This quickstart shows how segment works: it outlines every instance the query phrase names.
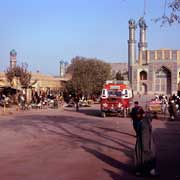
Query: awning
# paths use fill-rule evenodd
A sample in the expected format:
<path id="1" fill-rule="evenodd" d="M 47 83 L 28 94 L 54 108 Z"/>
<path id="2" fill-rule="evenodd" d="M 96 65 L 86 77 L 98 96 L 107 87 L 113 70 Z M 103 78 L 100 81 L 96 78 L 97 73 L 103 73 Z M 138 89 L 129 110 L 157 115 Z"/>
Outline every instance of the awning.
<path id="1" fill-rule="evenodd" d="M 8 86 L 0 86 L 0 92 L 6 94 L 11 93 L 9 94 L 14 94 L 22 90 L 12 87 Z"/>

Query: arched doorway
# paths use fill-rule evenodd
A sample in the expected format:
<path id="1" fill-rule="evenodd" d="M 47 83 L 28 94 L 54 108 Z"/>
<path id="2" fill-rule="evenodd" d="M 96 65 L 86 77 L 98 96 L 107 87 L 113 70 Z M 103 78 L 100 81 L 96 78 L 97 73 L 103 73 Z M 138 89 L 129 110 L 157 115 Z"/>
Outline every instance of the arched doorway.
<path id="1" fill-rule="evenodd" d="M 163 66 L 161 68 L 156 71 L 155 78 L 156 78 L 155 81 L 155 91 L 160 94 L 171 94 L 171 74 L 170 70 Z"/>
<path id="2" fill-rule="evenodd" d="M 143 71 L 140 72 L 140 80 L 147 80 L 147 72 L 143 70 Z"/>

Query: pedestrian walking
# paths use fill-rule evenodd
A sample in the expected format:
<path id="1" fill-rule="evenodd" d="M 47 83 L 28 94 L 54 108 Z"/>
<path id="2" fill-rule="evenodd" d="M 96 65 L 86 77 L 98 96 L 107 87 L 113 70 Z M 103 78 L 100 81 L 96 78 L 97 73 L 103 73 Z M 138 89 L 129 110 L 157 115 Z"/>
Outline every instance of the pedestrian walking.
<path id="1" fill-rule="evenodd" d="M 133 127 L 137 135 L 138 128 L 140 121 L 141 120 L 142 120 L 144 112 L 143 108 L 140 106 L 139 107 L 139 102 L 137 101 L 134 102 L 134 108 L 133 106 L 132 110 L 130 114 L 133 122 Z"/>
<path id="2" fill-rule="evenodd" d="M 26 99 L 25 101 L 25 96 L 22 94 L 20 94 L 19 97 L 19 103 L 21 110 L 25 110 L 26 109 L 25 105 Z"/>
<path id="3" fill-rule="evenodd" d="M 146 175 L 155 176 L 159 175 L 156 170 L 156 153 L 154 139 L 152 135 L 152 124 L 151 126 L 152 119 L 151 114 L 148 112 L 146 112 L 145 115 L 140 121 L 138 125 L 137 132 L 135 148 L 135 166 L 136 174 L 137 176 L 141 176 Z"/>
<path id="4" fill-rule="evenodd" d="M 167 99 L 164 95 L 161 100 L 161 110 L 164 115 L 165 115 L 167 110 L 168 104 L 168 103 Z"/>
<path id="5" fill-rule="evenodd" d="M 170 118 L 171 121 L 175 120 L 177 114 L 177 110 L 176 105 L 174 101 L 175 100 L 170 100 L 168 110 L 169 110 Z"/>
<path id="6" fill-rule="evenodd" d="M 79 111 L 79 96 L 77 94 L 74 99 L 74 100 L 76 111 Z"/>

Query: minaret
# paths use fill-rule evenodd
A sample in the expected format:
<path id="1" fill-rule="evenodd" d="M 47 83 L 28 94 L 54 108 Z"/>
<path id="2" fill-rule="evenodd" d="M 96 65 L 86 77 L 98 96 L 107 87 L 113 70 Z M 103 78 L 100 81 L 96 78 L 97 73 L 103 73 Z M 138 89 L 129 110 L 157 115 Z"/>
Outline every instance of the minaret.
<path id="1" fill-rule="evenodd" d="M 135 32 L 136 27 L 135 20 L 131 19 L 130 19 L 128 23 L 129 23 L 129 33 L 128 48 L 128 78 L 130 82 L 131 86 L 132 84 L 132 67 L 136 62 L 136 47 Z"/>
<path id="2" fill-rule="evenodd" d="M 64 77 L 65 73 L 65 63 L 62 59 L 60 62 L 60 77 Z"/>
<path id="3" fill-rule="evenodd" d="M 16 61 L 17 53 L 14 49 L 10 51 L 10 67 L 12 70 L 15 66 L 16 68 Z"/>
<path id="4" fill-rule="evenodd" d="M 146 32 L 147 26 L 145 21 L 143 17 L 142 16 L 139 20 L 140 35 L 139 37 L 140 39 L 139 38 L 138 48 L 139 52 L 138 50 L 138 59 L 140 66 L 142 63 L 142 51 L 146 50 L 147 48 L 146 36 Z"/>
<path id="5" fill-rule="evenodd" d="M 67 60 L 65 63 L 65 74 L 67 72 L 68 64 Z"/>

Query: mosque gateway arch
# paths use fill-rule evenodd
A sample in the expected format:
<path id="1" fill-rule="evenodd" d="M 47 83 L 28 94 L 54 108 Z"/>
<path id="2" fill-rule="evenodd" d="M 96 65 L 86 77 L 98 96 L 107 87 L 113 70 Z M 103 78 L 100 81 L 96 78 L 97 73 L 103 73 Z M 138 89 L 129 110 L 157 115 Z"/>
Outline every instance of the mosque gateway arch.
<path id="1" fill-rule="evenodd" d="M 132 18 L 128 22 L 129 28 L 128 51 L 128 77 L 133 90 L 133 94 L 146 94 L 150 95 L 159 94 L 164 94 L 168 95 L 172 94 L 176 94 L 178 89 L 178 84 L 180 81 L 180 50 L 175 50 L 167 48 L 163 48 L 152 50 L 147 49 L 148 45 L 146 39 L 147 29 L 148 27 L 145 21 L 144 17 L 140 17 L 137 23 Z M 136 29 L 139 29 L 138 55 L 136 57 L 136 51 L 137 47 L 136 42 Z"/>
<path id="2" fill-rule="evenodd" d="M 155 73 L 155 91 L 162 94 L 171 94 L 171 71 L 167 68 L 164 66 L 162 66 L 162 67 L 158 69 Z"/>

